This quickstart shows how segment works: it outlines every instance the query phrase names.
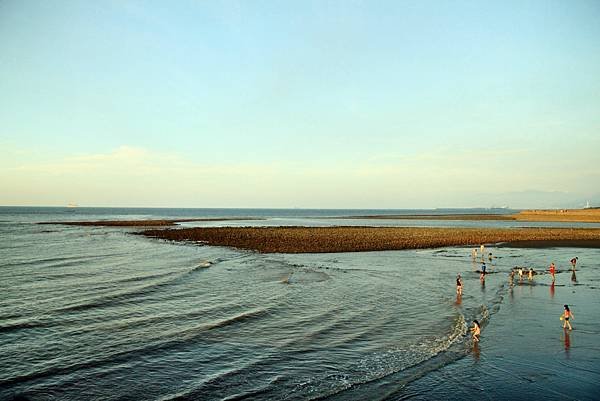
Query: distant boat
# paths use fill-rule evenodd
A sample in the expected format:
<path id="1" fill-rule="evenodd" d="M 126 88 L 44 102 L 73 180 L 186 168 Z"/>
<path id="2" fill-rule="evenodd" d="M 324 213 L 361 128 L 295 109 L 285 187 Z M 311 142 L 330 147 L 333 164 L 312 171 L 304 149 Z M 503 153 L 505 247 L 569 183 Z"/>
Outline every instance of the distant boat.
<path id="1" fill-rule="evenodd" d="M 78 205 L 74 203 L 70 203 L 66 206 L 69 208 L 74 208 L 78 207 Z"/>
<path id="2" fill-rule="evenodd" d="M 590 209 L 592 208 L 589 202 L 590 201 L 587 201 L 585 207 L 584 205 L 584 209 Z"/>

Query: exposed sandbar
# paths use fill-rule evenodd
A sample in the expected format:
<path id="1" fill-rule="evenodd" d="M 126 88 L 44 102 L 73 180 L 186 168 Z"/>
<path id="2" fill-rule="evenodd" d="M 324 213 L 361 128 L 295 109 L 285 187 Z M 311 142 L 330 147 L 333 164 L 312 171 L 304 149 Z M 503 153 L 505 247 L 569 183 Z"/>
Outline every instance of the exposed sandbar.
<path id="1" fill-rule="evenodd" d="M 517 248 L 523 240 L 530 246 L 534 243 L 541 247 L 548 246 L 577 246 L 584 241 L 589 246 L 600 248 L 600 229 L 544 228 L 487 229 L 477 228 L 428 228 L 406 227 L 214 227 L 196 228 L 148 230 L 139 233 L 144 236 L 169 240 L 199 242 L 216 246 L 225 246 L 268 253 L 321 253 L 375 251 L 432 248 L 451 246 L 488 244 L 493 243 L 509 243 Z"/>
<path id="2" fill-rule="evenodd" d="M 37 224 L 44 224 L 42 225 L 52 224 L 80 226 L 102 226 L 107 227 L 111 226 L 118 227 L 149 227 L 172 226 L 185 222 L 193 222 L 197 221 L 208 222 L 229 221 L 244 220 L 242 221 L 253 220 L 264 220 L 260 218 L 242 217 L 236 217 L 234 218 L 203 218 L 181 219 L 157 219 L 135 220 L 109 220 L 87 221 L 76 221 L 54 222 L 41 222 Z"/>

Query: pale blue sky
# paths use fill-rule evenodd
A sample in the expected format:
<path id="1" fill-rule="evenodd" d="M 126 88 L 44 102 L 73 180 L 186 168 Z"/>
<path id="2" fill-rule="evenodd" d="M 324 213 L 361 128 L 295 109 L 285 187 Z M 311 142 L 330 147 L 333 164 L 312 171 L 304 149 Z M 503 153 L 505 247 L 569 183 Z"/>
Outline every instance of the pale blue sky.
<path id="1" fill-rule="evenodd" d="M 0 162 L 0 205 L 63 205 L 72 202 L 88 206 L 277 207 L 359 207 L 386 208 L 498 206 L 527 207 L 569 207 L 600 198 L 600 1 L 504 1 L 500 2 L 348 1 L 285 2 L 275 1 L 138 2 L 134 1 L 0 1 L 0 147 L 4 156 Z"/>

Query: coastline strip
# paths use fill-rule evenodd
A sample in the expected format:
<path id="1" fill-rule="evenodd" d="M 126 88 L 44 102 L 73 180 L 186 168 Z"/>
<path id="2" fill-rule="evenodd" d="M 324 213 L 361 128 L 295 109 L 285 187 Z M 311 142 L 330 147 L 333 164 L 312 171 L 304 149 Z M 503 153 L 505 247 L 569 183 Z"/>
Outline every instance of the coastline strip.
<path id="1" fill-rule="evenodd" d="M 569 209 L 547 210 L 524 210 L 514 214 L 470 214 L 466 213 L 448 214 L 421 214 L 399 215 L 365 215 L 336 217 L 340 219 L 379 219 L 402 220 L 475 220 L 480 221 L 485 220 L 508 221 L 538 222 L 542 221 L 551 222 L 569 222 L 596 223 L 600 222 L 600 209 Z"/>
<path id="2" fill-rule="evenodd" d="M 583 245 L 594 248 L 600 248 L 600 229 L 584 228 L 512 228 L 508 229 L 484 228 L 430 228 L 408 227 L 367 227 L 353 226 L 351 227 L 201 227 L 177 229 L 164 229 L 146 230 L 136 234 L 148 237 L 175 241 L 194 242 L 216 246 L 224 246 L 267 253 L 323 253 L 375 251 L 415 249 L 502 243 L 506 246 L 519 247 L 521 243 L 525 246 L 548 247 L 578 247 Z"/>
<path id="3" fill-rule="evenodd" d="M 400 220 L 478 220 L 495 220 L 493 221 L 501 220 L 512 221 L 517 220 L 514 215 L 508 214 L 500 215 L 502 214 L 412 214 L 410 215 L 364 215 L 352 216 L 334 217 L 334 219 L 373 219 L 377 220 L 381 219 Z"/>

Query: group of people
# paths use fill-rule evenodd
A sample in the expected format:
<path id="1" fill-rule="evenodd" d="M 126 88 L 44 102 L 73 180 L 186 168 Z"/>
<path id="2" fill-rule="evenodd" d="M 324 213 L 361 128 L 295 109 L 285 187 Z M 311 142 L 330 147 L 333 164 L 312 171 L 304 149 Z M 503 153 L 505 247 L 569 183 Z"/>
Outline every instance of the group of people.
<path id="1" fill-rule="evenodd" d="M 512 286 L 514 283 L 515 270 L 517 271 L 519 279 L 519 283 L 520 282 L 522 281 L 524 276 L 525 276 L 525 269 L 522 267 L 516 267 L 511 270 L 511 271 L 509 275 L 509 284 Z M 532 268 L 528 268 L 530 269 L 526 272 L 528 280 L 529 282 L 533 281 L 533 275 L 536 274 Z"/>
<path id="2" fill-rule="evenodd" d="M 570 310 L 569 306 L 565 304 L 563 313 L 560 317 L 560 320 L 563 321 L 563 329 L 567 329 L 572 330 L 570 320 L 574 318 L 573 314 Z M 470 329 L 474 343 L 478 343 L 481 331 L 481 327 L 478 320 L 473 320 L 473 325 Z M 485 246 L 481 244 L 480 249 L 482 264 L 480 272 L 480 281 L 484 284 L 487 267 L 484 260 L 485 256 Z M 519 277 L 519 281 L 522 281 L 525 274 L 525 269 L 522 267 L 516 267 L 509 273 L 509 282 L 511 286 L 514 284 L 515 269 L 517 272 Z M 463 283 L 461 275 L 459 273 L 456 278 L 456 288 L 457 298 L 462 296 L 463 292 Z M 550 265 L 548 270 L 552 277 L 552 284 L 554 285 L 555 279 L 556 267 L 553 261 Z M 534 270 L 531 268 L 526 272 L 527 277 L 530 282 L 533 280 Z M 579 257 L 573 257 L 570 261 L 574 273 L 578 258 Z M 478 253 L 476 248 L 471 251 L 471 254 L 473 260 L 477 259 Z M 488 255 L 489 261 L 492 261 L 493 257 L 491 251 Z"/>

